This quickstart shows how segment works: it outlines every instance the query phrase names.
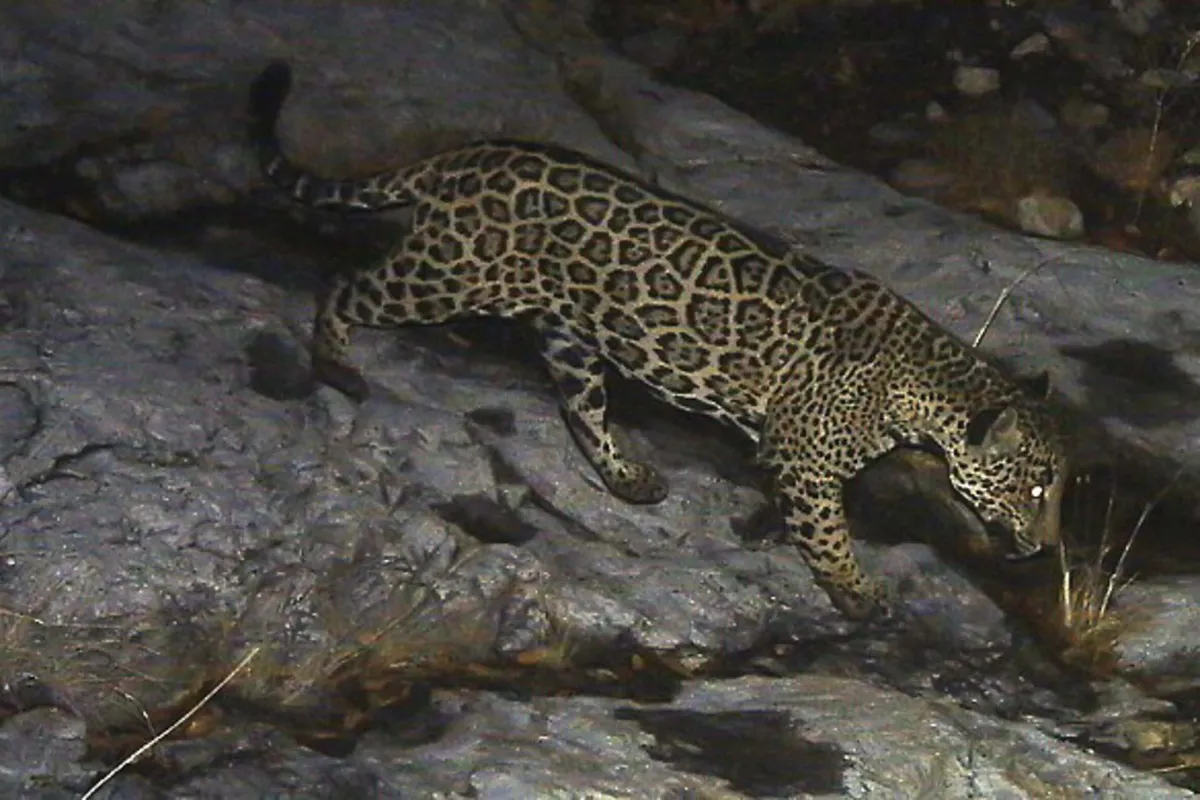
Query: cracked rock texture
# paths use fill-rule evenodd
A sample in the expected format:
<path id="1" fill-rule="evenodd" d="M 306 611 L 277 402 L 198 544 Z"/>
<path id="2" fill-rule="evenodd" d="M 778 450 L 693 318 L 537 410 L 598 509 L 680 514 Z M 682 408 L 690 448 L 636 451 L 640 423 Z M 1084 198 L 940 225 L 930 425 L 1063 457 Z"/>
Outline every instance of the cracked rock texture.
<path id="1" fill-rule="evenodd" d="M 176 718 L 246 656 L 246 666 L 182 733 L 100 792 L 99 797 L 904 797 L 1190 797 L 1161 778 L 1095 755 L 1080 739 L 1110 707 L 1126 715 L 1172 708 L 1133 689 L 1083 684 L 1046 663 L 975 583 L 921 540 L 972 530 L 968 513 L 903 465 L 868 478 L 864 503 L 921 490 L 928 510 L 917 522 L 884 513 L 905 543 L 862 542 L 863 560 L 894 587 L 908 610 L 904 626 L 871 632 L 847 626 L 788 549 L 745 540 L 772 528 L 747 446 L 708 424 L 658 408 L 634 388 L 619 393 L 618 421 L 625 436 L 669 476 L 673 493 L 661 506 L 629 507 L 606 493 L 570 441 L 549 386 L 518 332 L 489 328 L 464 342 L 446 330 L 359 334 L 354 355 L 379 390 L 363 408 L 306 381 L 303 354 L 319 272 L 352 253 L 258 223 L 295 214 L 277 199 L 244 200 L 260 182 L 240 135 L 246 82 L 271 57 L 292 59 L 298 83 L 283 132 L 299 160 L 335 174 L 395 163 L 443 139 L 494 133 L 552 139 L 624 166 L 844 263 L 875 271 L 968 339 L 1003 286 L 1040 259 L 1056 259 L 1021 285 L 987 339 L 991 350 L 1051 369 L 1061 390 L 1134 450 L 1170 462 L 1193 461 L 1196 285 L 1191 269 L 1016 237 L 903 197 L 702 96 L 657 84 L 586 34 L 586 4 L 470 2 L 127 2 L 99 4 L 12 0 L 0 11 L 0 160 L 19 199 L 30 171 L 50 165 L 78 220 L 0 199 L 0 797 L 78 797 L 119 757 Z M 1149 625 L 1121 651 L 1131 668 L 1193 685 L 1194 625 Z M 1188 607 L 1197 585 L 1186 578 L 1139 588 L 1164 613 Z M 349 222 L 301 219 L 355 233 Z M 1150 355 L 1166 366 L 1145 376 Z"/>

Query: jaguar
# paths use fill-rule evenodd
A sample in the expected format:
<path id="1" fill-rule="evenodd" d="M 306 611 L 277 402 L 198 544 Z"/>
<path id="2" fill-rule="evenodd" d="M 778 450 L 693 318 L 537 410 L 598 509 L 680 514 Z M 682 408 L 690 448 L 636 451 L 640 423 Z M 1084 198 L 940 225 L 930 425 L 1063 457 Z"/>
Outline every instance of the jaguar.
<path id="1" fill-rule="evenodd" d="M 1021 378 L 960 340 L 864 270 L 837 268 L 728 216 L 577 151 L 549 143 L 505 139 L 481 140 L 362 178 L 334 179 L 313 174 L 287 158 L 276 129 L 293 81 L 289 63 L 274 60 L 251 83 L 248 136 L 266 177 L 295 201 L 316 208 L 365 213 L 404 208 L 411 215 L 398 242 L 377 263 L 333 276 L 319 297 L 310 349 L 313 377 L 359 403 L 370 396 L 369 384 L 350 359 L 352 329 L 438 324 L 473 316 L 524 319 L 531 327 L 559 395 L 562 414 L 578 446 L 612 494 L 632 504 L 658 503 L 668 495 L 668 484 L 659 471 L 622 451 L 608 425 L 607 370 L 638 381 L 672 406 L 720 420 L 751 439 L 784 523 L 784 539 L 798 551 L 835 607 L 850 620 L 890 616 L 894 607 L 889 592 L 863 569 L 853 549 L 843 498 L 844 484 L 876 459 L 899 447 L 933 447 L 945 460 L 951 485 L 987 526 L 1005 533 L 1005 556 L 1022 560 L 1057 542 L 1067 461 L 1061 427 L 1047 400 L 1048 380 Z"/>

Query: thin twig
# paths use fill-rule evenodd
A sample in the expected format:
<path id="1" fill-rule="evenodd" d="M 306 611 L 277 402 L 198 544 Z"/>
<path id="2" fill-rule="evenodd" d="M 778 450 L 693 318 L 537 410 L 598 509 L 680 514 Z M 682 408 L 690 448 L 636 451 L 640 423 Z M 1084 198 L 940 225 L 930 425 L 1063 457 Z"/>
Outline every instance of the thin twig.
<path id="1" fill-rule="evenodd" d="M 1061 258 L 1061 255 L 1050 259 L 1046 259 L 1027 269 L 1003 289 L 997 298 L 983 324 L 977 334 L 972 344 L 972 348 L 978 348 L 990 328 L 1003 305 L 1008 299 L 1016 288 L 1028 277 L 1034 274 L 1047 265 Z"/>
<path id="2" fill-rule="evenodd" d="M 188 721 L 219 692 L 259 654 L 261 647 L 256 646 L 211 690 L 198 702 L 177 720 L 164 730 L 136 750 L 106 774 L 82 796 L 81 800 L 89 800 L 101 788 L 125 768 L 134 762 Z"/>
<path id="3" fill-rule="evenodd" d="M 1061 594 L 1061 601 L 1064 627 L 1070 630 L 1073 626 L 1074 614 L 1071 589 L 1073 573 L 1067 555 L 1067 548 L 1065 542 L 1060 540 L 1058 549 L 1060 570 L 1062 575 Z"/>
<path id="4" fill-rule="evenodd" d="M 1151 174 L 1153 170 L 1155 154 L 1160 136 L 1166 96 L 1168 89 L 1161 89 L 1157 98 L 1155 114 L 1151 129 L 1150 138 L 1144 160 L 1141 166 L 1142 174 L 1136 177 L 1141 179 L 1141 183 L 1136 200 L 1132 224 L 1136 227 L 1140 224 L 1148 192 Z"/>
<path id="5" fill-rule="evenodd" d="M 1138 193 L 1133 220 L 1135 227 L 1140 222 L 1147 196 L 1154 159 L 1162 129 L 1162 123 L 1166 108 L 1167 97 L 1171 90 L 1171 86 L 1165 86 L 1157 92 L 1155 103 L 1155 113 L 1150 138 L 1142 168 L 1143 184 Z M 1175 70 L 1181 69 L 1190 56 L 1193 50 L 1200 42 L 1196 32 L 1191 32 L 1187 37 L 1185 47 L 1176 62 Z"/>

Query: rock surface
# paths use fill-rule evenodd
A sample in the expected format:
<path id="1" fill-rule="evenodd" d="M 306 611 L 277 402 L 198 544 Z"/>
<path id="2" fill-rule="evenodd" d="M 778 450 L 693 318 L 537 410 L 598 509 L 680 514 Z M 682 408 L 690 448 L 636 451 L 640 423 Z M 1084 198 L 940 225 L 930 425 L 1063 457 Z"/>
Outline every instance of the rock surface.
<path id="1" fill-rule="evenodd" d="M 0 200 L 0 796 L 77 797 L 112 763 L 177 717 L 245 657 L 249 663 L 176 740 L 112 782 L 113 796 L 666 797 L 1040 796 L 1063 787 L 1111 796 L 1185 797 L 1187 792 L 1072 743 L 1096 696 L 1023 650 L 1024 637 L 973 583 L 921 544 L 862 543 L 866 564 L 894 585 L 908 612 L 903 627 L 853 630 L 835 613 L 792 552 L 743 542 L 765 504 L 744 446 L 629 392 L 618 422 L 670 477 L 674 493 L 661 507 L 631 508 L 605 494 L 569 439 L 543 375 L 510 352 L 527 352 L 518 336 L 466 347 L 438 330 L 358 336 L 355 356 L 379 391 L 361 410 L 326 388 L 308 395 L 301 364 L 317 273 L 336 257 L 327 243 L 264 233 L 254 222 L 281 205 L 237 206 L 222 225 L 189 226 L 188 216 L 244 198 L 258 180 L 241 138 L 244 85 L 269 57 L 292 57 L 299 83 L 284 124 L 297 158 L 328 172 L 359 172 L 428 146 L 438 131 L 521 134 L 574 145 L 886 279 L 968 339 L 1001 289 L 1038 260 L 1058 259 L 1023 282 L 988 337 L 990 349 L 1052 370 L 1062 390 L 1144 454 L 1191 463 L 1196 283 L 1180 268 L 1008 235 L 895 194 L 704 96 L 654 83 L 571 22 L 587 9 L 476 2 L 129 2 L 99 6 L 14 0 L 0 9 L 1 115 L 0 163 L 19 170 L 63 158 L 62 180 L 86 200 L 76 216 L 156 224 L 157 243 L 136 242 Z M 1098 354 L 1113 340 L 1161 350 L 1175 371 L 1147 386 Z M 1151 670 L 1190 643 L 1177 639 L 1127 653 Z M 962 509 L 941 499 L 932 506 L 952 521 Z"/>

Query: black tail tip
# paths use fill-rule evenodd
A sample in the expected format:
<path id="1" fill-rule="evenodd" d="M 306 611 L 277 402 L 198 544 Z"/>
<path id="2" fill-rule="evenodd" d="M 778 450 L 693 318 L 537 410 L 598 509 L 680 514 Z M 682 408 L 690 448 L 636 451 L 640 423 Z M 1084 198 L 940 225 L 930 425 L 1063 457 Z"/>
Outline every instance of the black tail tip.
<path id="1" fill-rule="evenodd" d="M 269 63 L 251 83 L 249 99 L 249 110 L 251 118 L 260 124 L 273 124 L 279 114 L 291 88 L 292 72 L 290 65 L 282 60 L 276 60 Z"/>

